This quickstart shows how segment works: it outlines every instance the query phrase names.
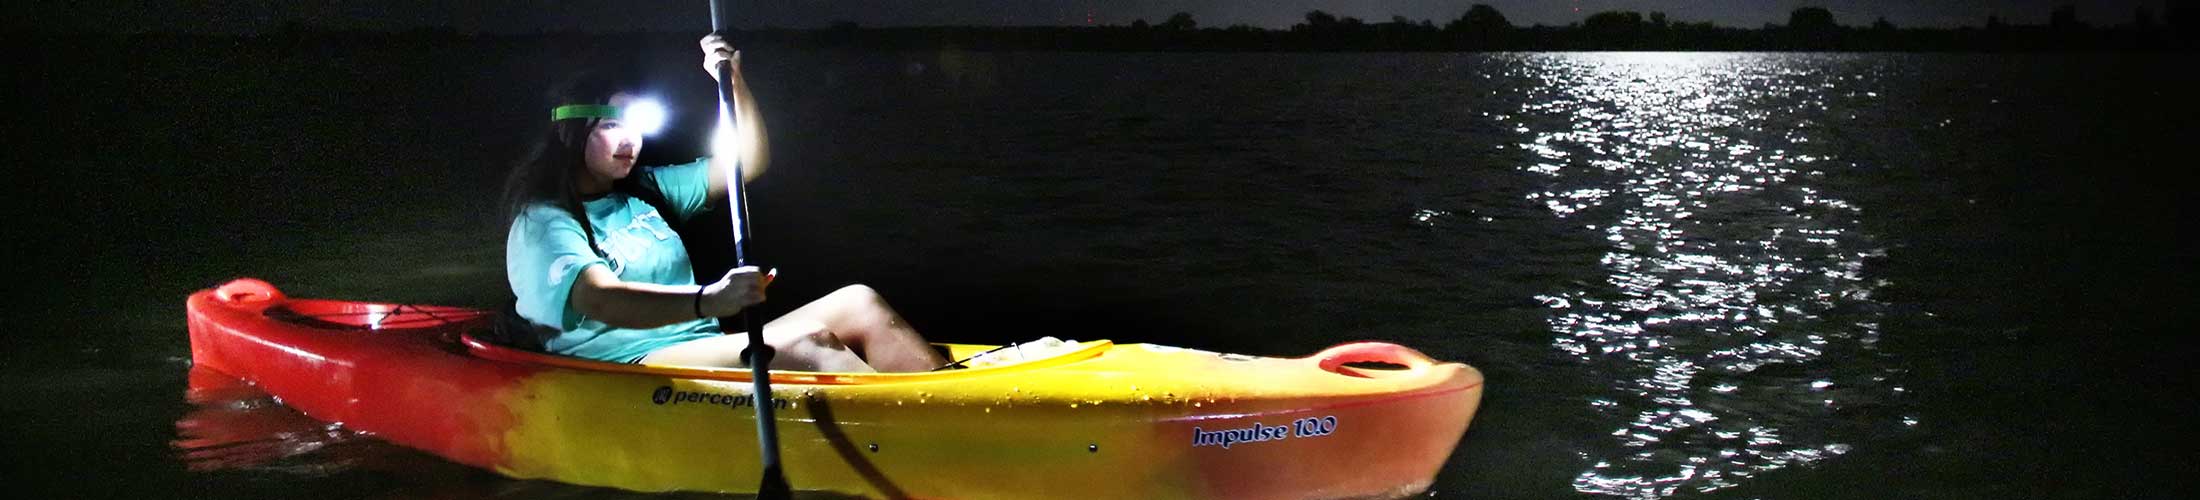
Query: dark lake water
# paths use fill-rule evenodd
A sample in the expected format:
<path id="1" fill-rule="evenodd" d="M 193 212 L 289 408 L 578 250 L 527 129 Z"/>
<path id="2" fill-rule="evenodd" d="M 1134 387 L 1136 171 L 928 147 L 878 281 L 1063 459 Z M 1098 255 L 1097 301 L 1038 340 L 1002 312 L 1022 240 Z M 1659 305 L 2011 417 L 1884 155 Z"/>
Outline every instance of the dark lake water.
<path id="1" fill-rule="evenodd" d="M 2173 75 L 2178 55 L 1647 54 L 1302 54 L 856 53 L 754 48 L 744 57 L 769 121 L 776 167 L 752 186 L 758 257 L 783 272 L 772 297 L 781 309 L 851 282 L 873 284 L 932 338 L 985 344 L 1054 335 L 1294 357 L 1357 338 L 1397 342 L 1481 368 L 1490 380 L 1481 412 L 1436 482 L 1433 497 L 2155 498 L 2192 490 L 2195 452 L 2172 443 L 2197 416 L 2191 355 L 2194 245 L 2187 230 L 2195 79 Z M 0 322 L 12 335 L 0 371 L 6 488 L 33 497 L 416 498 L 647 496 L 547 483 L 512 481 L 307 420 L 249 389 L 186 394 L 185 295 L 235 276 L 260 276 L 297 295 L 491 307 L 505 296 L 495 184 L 543 111 L 535 95 L 582 46 L 531 42 L 325 46 L 204 41 L 45 40 L 3 78 L 13 101 L 43 111 L 17 118 L 5 155 L 18 225 L 0 245 L 18 262 Z M 711 90 L 686 39 L 626 48 L 681 111 L 707 109 Z M 645 150 L 644 163 L 684 162 L 701 151 L 699 110 Z M 713 222 L 691 229 L 703 239 L 726 230 Z"/>

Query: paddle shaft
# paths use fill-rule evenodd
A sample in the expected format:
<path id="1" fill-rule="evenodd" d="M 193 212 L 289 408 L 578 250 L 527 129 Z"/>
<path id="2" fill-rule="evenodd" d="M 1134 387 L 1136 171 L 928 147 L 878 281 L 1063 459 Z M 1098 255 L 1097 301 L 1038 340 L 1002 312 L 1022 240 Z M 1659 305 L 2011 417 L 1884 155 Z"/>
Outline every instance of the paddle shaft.
<path id="1" fill-rule="evenodd" d="M 756 413 L 762 474 L 758 495 L 761 499 L 785 499 L 791 497 L 791 489 L 784 476 L 776 428 L 775 407 L 770 386 L 768 365 L 774 356 L 773 348 L 764 342 L 753 306 L 738 314 L 749 341 L 745 357 L 752 371 L 754 408 Z M 734 239 L 735 267 L 749 266 L 745 245 L 750 236 L 744 182 L 739 152 L 730 155 L 733 168 L 721 169 L 727 177 L 729 208 Z M 731 61 L 719 61 L 718 66 L 719 126 L 737 128 L 739 106 L 733 87 L 734 69 Z M 710 0 L 712 34 L 724 36 L 727 12 L 722 5 L 726 0 Z"/>

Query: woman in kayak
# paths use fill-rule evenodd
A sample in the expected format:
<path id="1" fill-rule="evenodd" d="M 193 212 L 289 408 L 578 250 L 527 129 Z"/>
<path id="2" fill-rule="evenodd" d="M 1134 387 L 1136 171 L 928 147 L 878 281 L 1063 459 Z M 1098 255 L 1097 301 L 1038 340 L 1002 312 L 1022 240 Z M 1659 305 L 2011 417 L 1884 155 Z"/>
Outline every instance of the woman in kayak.
<path id="1" fill-rule="evenodd" d="M 713 283 L 697 285 L 683 242 L 666 218 L 690 219 L 727 196 L 724 169 L 731 163 L 705 158 L 687 164 L 636 169 L 634 163 L 644 141 L 632 122 L 641 121 L 641 99 L 627 86 L 605 78 L 584 76 L 559 90 L 548 133 L 506 181 L 505 200 L 514 218 L 507 239 L 506 267 L 518 314 L 531 323 L 556 331 L 541 343 L 547 352 L 605 361 L 665 365 L 740 367 L 746 335 L 722 335 L 717 319 L 763 301 L 767 278 L 754 267 L 735 268 Z M 764 325 L 763 336 L 778 351 L 771 368 L 829 372 L 925 371 L 945 362 L 909 324 L 869 287 L 853 285 L 826 295 Z M 737 55 L 716 35 L 703 38 L 704 66 L 714 79 L 730 77 L 740 113 L 734 150 L 747 180 L 764 171 L 768 161 L 761 114 L 740 73 Z M 734 61 L 732 75 L 716 74 L 721 60 Z"/>

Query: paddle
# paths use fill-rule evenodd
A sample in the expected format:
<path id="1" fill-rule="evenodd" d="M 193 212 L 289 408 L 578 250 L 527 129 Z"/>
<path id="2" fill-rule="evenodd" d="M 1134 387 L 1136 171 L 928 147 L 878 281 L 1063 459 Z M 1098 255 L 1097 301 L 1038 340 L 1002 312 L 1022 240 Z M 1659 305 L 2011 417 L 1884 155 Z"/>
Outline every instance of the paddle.
<path id="1" fill-rule="evenodd" d="M 773 348 L 764 342 L 760 327 L 752 308 L 743 310 L 739 315 L 748 337 L 748 345 L 743 357 L 751 367 L 762 476 L 757 496 L 762 499 L 782 500 L 791 497 L 791 489 L 784 476 L 781 465 L 768 366 L 775 354 Z M 749 235 L 745 188 L 738 154 L 730 155 L 714 155 L 713 161 L 722 160 L 718 156 L 733 156 L 733 168 L 722 169 L 727 177 L 730 214 L 734 240 L 735 268 L 750 265 L 744 248 Z M 718 65 L 719 127 L 733 127 L 739 115 L 731 81 L 734 75 L 731 61 L 720 61 Z M 713 35 L 724 36 L 726 10 L 722 8 L 722 0 L 710 0 L 710 13 Z"/>

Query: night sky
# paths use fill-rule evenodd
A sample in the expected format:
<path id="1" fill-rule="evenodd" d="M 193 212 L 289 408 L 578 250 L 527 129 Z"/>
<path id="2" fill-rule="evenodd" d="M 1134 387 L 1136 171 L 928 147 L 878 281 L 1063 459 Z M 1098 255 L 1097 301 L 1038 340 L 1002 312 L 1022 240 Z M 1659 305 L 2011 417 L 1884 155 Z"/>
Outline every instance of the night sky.
<path id="1" fill-rule="evenodd" d="M 1988 15 L 1998 15 L 2011 24 L 2044 24 L 2053 6 L 2076 3 L 2081 21 L 2100 26 L 2127 24 L 2142 5 L 2161 17 L 2169 0 L 1688 0 L 1224 0 L 1195 1 L 1123 0 L 742 0 L 734 3 L 743 27 L 811 28 L 847 20 L 866 26 L 931 25 L 1037 25 L 1128 24 L 1139 18 L 1155 24 L 1177 11 L 1190 12 L 1203 28 L 1243 24 L 1274 29 L 1300 22 L 1305 11 L 1318 9 L 1379 23 L 1397 16 L 1443 24 L 1477 3 L 1490 3 L 1517 25 L 1564 25 L 1606 10 L 1662 11 L 1675 21 L 1716 23 L 1723 26 L 1753 28 L 1769 23 L 1783 23 L 1792 9 L 1808 5 L 1829 8 L 1843 25 L 1866 25 L 1881 16 L 1902 27 L 1981 26 Z M 82 32 L 164 32 L 246 34 L 266 32 L 292 22 L 321 28 L 387 30 L 448 26 L 461 32 L 514 33 L 549 29 L 600 31 L 707 31 L 705 0 L 386 0 L 364 1 L 302 0 L 235 0 L 218 2 L 133 2 L 128 5 L 109 5 L 105 2 L 11 2 L 4 8 L 7 30 Z"/>

